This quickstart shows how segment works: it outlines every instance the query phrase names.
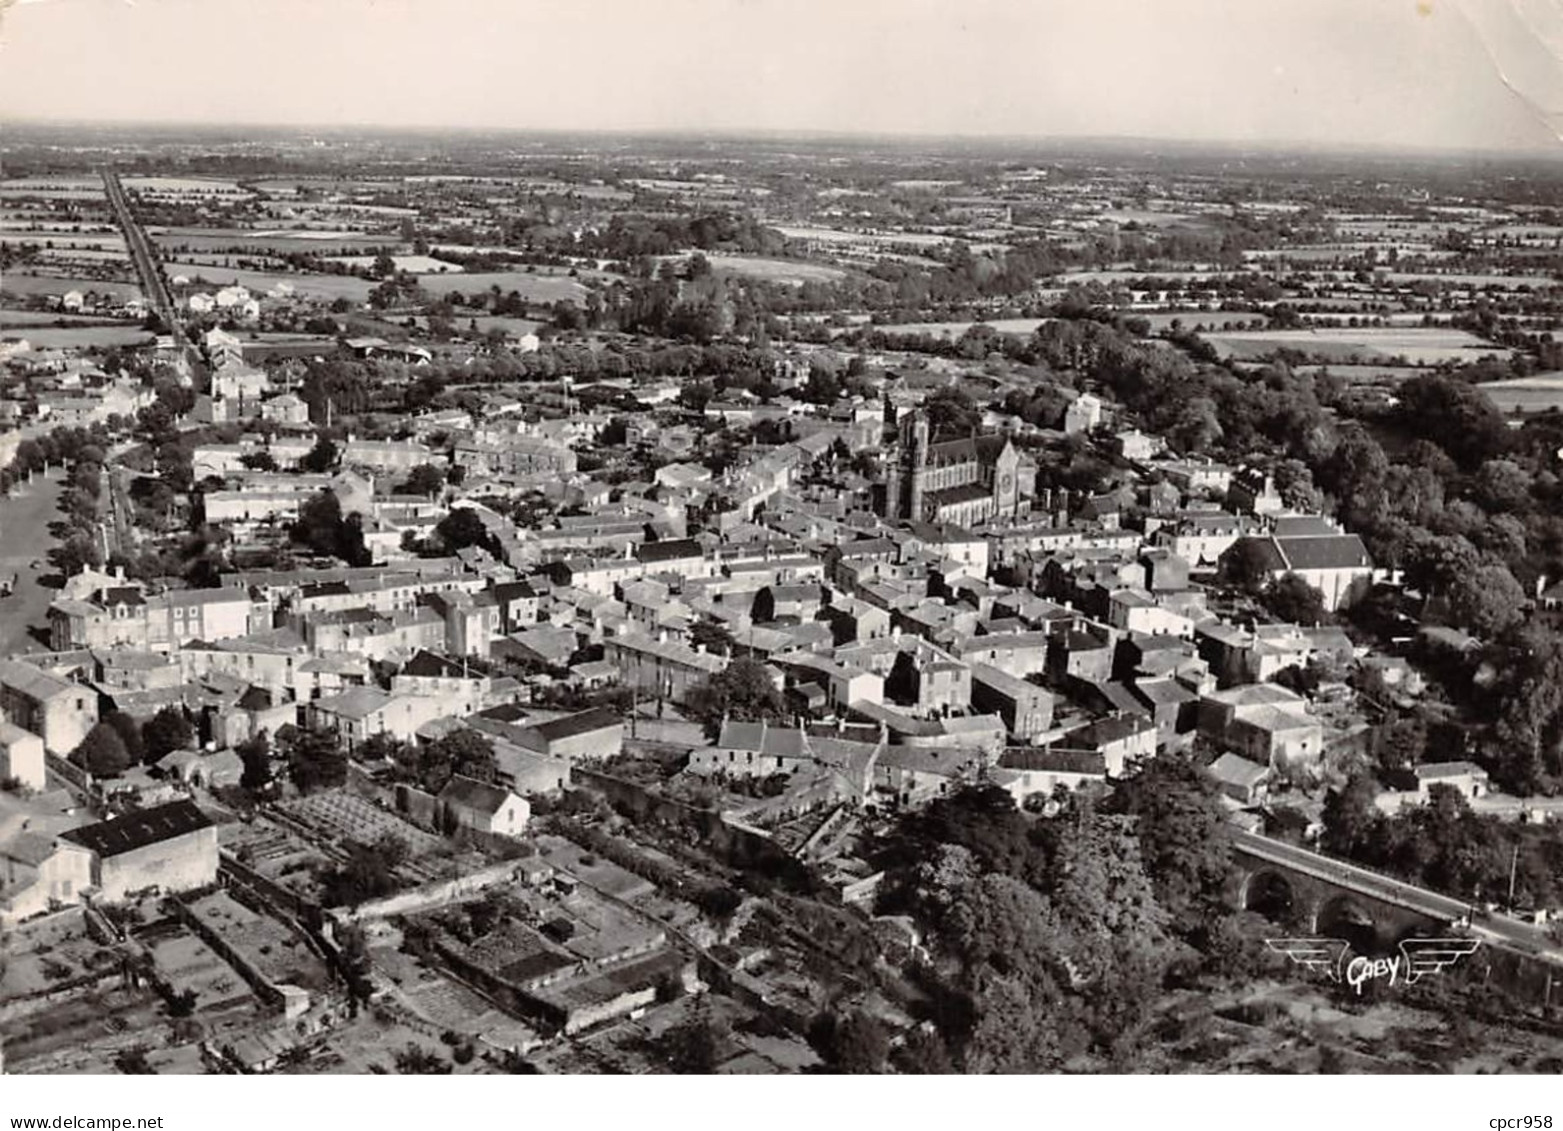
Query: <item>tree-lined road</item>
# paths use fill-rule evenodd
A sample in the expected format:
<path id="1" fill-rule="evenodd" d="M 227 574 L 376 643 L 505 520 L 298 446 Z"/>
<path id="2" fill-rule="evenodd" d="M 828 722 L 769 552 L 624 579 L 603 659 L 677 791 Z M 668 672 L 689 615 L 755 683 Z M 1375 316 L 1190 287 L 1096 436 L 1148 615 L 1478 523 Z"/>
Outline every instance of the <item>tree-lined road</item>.
<path id="1" fill-rule="evenodd" d="M 194 372 L 200 357 L 185 335 L 166 281 L 154 255 L 150 241 L 136 219 L 117 173 L 104 168 L 101 174 L 108 200 L 123 233 L 130 256 L 140 279 L 143 292 Z"/>

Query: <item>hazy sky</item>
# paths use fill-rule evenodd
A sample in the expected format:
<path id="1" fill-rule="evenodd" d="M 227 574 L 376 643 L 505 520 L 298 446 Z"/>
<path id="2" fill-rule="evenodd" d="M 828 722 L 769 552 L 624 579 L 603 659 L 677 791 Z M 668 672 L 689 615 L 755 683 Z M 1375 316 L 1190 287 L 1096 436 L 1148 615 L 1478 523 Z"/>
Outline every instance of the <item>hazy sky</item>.
<path id="1" fill-rule="evenodd" d="M 1563 148 L 1563 0 L 559 0 L 13 0 L 0 31 L 0 118 L 613 129 L 781 129 L 910 133 L 1161 137 L 1449 148 Z"/>

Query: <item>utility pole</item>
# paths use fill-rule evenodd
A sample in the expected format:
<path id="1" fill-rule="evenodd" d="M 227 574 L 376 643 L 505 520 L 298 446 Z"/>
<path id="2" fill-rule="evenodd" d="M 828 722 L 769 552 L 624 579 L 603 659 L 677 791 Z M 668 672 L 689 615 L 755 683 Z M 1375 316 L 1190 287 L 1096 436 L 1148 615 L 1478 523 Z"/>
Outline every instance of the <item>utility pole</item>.
<path id="1" fill-rule="evenodd" d="M 1518 852 L 1519 847 L 1517 842 L 1513 849 L 1508 887 L 1507 908 L 1512 913 L 1514 906 L 1514 896 L 1516 881 Z"/>

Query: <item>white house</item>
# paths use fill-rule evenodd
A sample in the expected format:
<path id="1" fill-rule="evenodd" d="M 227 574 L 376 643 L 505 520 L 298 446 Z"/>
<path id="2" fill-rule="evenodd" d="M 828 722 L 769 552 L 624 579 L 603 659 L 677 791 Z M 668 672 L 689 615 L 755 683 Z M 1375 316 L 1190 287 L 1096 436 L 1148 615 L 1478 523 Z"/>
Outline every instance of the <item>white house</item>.
<path id="1" fill-rule="evenodd" d="M 530 807 L 528 801 L 502 787 L 456 774 L 438 796 L 452 825 L 495 835 L 518 836 L 524 832 L 530 816 Z"/>

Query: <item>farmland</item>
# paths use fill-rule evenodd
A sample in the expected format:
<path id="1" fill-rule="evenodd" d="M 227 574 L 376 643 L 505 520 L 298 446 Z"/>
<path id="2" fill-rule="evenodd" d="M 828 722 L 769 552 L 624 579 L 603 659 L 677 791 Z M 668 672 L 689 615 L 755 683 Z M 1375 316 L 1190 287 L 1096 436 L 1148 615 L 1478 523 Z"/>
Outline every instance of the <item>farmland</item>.
<path id="1" fill-rule="evenodd" d="M 316 296 L 331 299 L 343 297 L 355 302 L 364 302 L 373 283 L 351 276 L 317 275 L 257 271 L 184 262 L 166 263 L 169 275 L 184 275 L 193 282 L 200 279 L 214 286 L 238 284 L 263 293 L 279 283 L 288 283 L 299 295 Z"/>
<path id="2" fill-rule="evenodd" d="M 152 341 L 155 335 L 133 324 L 124 324 L 116 326 L 75 327 L 63 329 L 48 327 L 19 327 L 5 326 L 0 332 L 0 339 L 9 341 L 26 340 L 35 348 L 81 349 L 144 345 Z"/>
<path id="3" fill-rule="evenodd" d="M 808 282 L 834 282 L 844 278 L 846 273 L 838 268 L 818 264 L 744 256 L 722 255 L 710 255 L 709 259 L 713 272 L 759 279 L 777 284 L 798 285 Z"/>
<path id="4" fill-rule="evenodd" d="M 777 229 L 790 240 L 810 241 L 825 244 L 867 244 L 885 247 L 904 246 L 929 248 L 942 246 L 952 242 L 952 237 L 931 233 L 868 231 L 851 231 L 833 228 L 786 225 L 777 225 Z"/>
<path id="5" fill-rule="evenodd" d="M 135 297 L 140 294 L 140 288 L 135 283 L 95 279 L 76 276 L 56 276 L 12 271 L 6 273 L 0 284 L 0 289 L 18 295 L 62 295 L 72 290 L 91 291 L 126 299 Z"/>
<path id="6" fill-rule="evenodd" d="M 1277 350 L 1292 350 L 1328 362 L 1383 363 L 1399 360 L 1408 365 L 1432 365 L 1444 362 L 1468 362 L 1486 356 L 1507 357 L 1510 351 L 1492 346 L 1466 331 L 1443 329 L 1322 328 L 1302 330 L 1274 330 L 1210 333 L 1203 336 L 1223 359 L 1256 360 L 1273 355 Z"/>
<path id="7" fill-rule="evenodd" d="M 159 176 L 125 176 L 123 182 L 126 192 L 154 196 L 248 197 L 254 194 L 242 189 L 236 182 L 213 179 Z"/>
<path id="8" fill-rule="evenodd" d="M 1405 366 L 1362 364 L 1335 364 L 1331 365 L 1311 365 L 1297 366 L 1295 371 L 1299 373 L 1326 373 L 1350 386 L 1395 384 L 1412 375 Z"/>
<path id="9" fill-rule="evenodd" d="M 479 294 L 496 287 L 505 295 L 513 291 L 520 294 L 523 300 L 531 302 L 550 302 L 563 301 L 584 304 L 587 289 L 573 278 L 518 272 L 473 273 L 450 276 L 420 276 L 420 283 L 441 296 L 453 291 L 465 295 Z"/>
<path id="10" fill-rule="evenodd" d="M 1519 415 L 1543 412 L 1553 409 L 1563 410 L 1563 372 L 1550 372 L 1517 379 L 1487 383 L 1480 386 L 1481 391 L 1505 414 Z"/>
<path id="11" fill-rule="evenodd" d="M 0 231 L 0 244 L 15 246 L 29 245 L 42 248 L 48 245 L 55 249 L 104 249 L 124 251 L 124 242 L 122 237 L 115 233 L 83 233 L 56 231 Z"/>
<path id="12" fill-rule="evenodd" d="M 428 274 L 461 273 L 463 269 L 461 265 L 444 261 L 425 255 L 392 255 L 391 258 L 396 270 L 416 274 Z M 357 270 L 367 269 L 375 263 L 375 256 L 343 256 L 331 258 L 331 262 Z"/>
<path id="13" fill-rule="evenodd" d="M 219 252 L 240 249 L 279 255 L 289 253 L 329 254 L 341 251 L 353 252 L 394 242 L 391 237 L 370 235 L 358 231 L 291 229 L 166 229 L 150 233 L 154 242 L 167 253 Z"/>
<path id="14" fill-rule="evenodd" d="M 957 339 L 976 325 L 985 325 L 1002 334 L 1025 336 L 1033 334 L 1045 319 L 997 319 L 980 323 L 974 322 L 929 322 L 886 325 L 874 327 L 879 331 L 891 335 L 915 335 L 926 334 Z"/>
<path id="15" fill-rule="evenodd" d="M 104 199 L 102 182 L 97 177 L 36 177 L 14 179 L 0 182 L 0 198 L 21 198 L 28 197 L 47 200 L 84 200 L 89 198 Z"/>

